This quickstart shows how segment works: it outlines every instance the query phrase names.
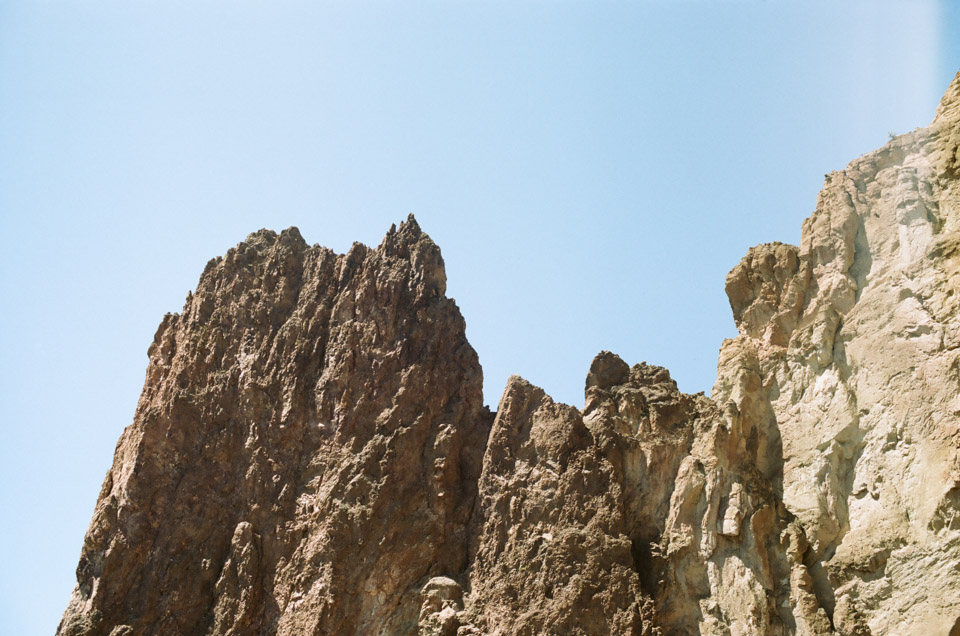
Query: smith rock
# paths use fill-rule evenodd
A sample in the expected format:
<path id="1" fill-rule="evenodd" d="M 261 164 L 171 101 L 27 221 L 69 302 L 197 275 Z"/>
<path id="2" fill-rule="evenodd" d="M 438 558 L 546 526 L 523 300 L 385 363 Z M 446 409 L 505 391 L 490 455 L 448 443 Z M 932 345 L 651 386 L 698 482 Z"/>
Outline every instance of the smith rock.
<path id="1" fill-rule="evenodd" d="M 712 397 L 682 394 L 666 369 L 600 352 L 587 372 L 583 408 L 560 404 L 519 376 L 509 380 L 495 414 L 482 405 L 482 372 L 457 305 L 447 296 L 441 251 L 410 217 L 372 249 L 356 243 L 344 256 L 305 242 L 294 227 L 278 234 L 263 229 L 208 264 L 182 312 L 165 316 L 150 346 L 145 385 L 134 418 L 119 440 L 82 548 L 74 592 L 57 632 L 62 635 L 479 635 L 483 634 L 960 635 L 960 74 L 943 97 L 933 122 L 828 175 L 798 247 L 776 243 L 753 247 L 727 277 L 726 289 L 739 335 L 722 343 Z"/>

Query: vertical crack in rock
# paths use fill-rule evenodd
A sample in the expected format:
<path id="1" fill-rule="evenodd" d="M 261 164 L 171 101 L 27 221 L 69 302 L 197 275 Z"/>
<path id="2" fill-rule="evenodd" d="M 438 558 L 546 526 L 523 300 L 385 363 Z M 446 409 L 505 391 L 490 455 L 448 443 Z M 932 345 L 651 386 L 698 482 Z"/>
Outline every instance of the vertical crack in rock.
<path id="1" fill-rule="evenodd" d="M 601 352 L 588 369 L 583 410 L 560 404 L 520 377 L 510 378 L 495 415 L 481 405 L 482 373 L 455 302 L 447 298 L 441 252 L 411 217 L 373 249 L 356 243 L 344 256 L 304 242 L 294 227 L 279 234 L 262 229 L 208 265 L 181 313 L 164 316 L 150 349 L 146 380 L 133 424 L 121 435 L 76 567 L 78 582 L 57 633 L 65 635 L 200 634 L 661 634 L 956 634 L 960 626 L 960 382 L 960 73 L 928 126 L 902 136 L 828 176 L 797 247 L 776 243 L 754 246 L 725 279 L 738 336 L 722 343 L 712 397 L 681 394 L 666 369 Z"/>

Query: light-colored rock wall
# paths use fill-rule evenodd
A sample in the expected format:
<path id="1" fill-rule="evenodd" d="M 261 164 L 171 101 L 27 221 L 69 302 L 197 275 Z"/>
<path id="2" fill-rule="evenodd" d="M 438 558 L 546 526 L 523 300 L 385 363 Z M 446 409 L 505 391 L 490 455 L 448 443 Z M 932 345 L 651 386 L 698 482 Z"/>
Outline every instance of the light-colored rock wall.
<path id="1" fill-rule="evenodd" d="M 957 148 L 960 131 L 960 75 L 948 91 L 931 126 L 893 139 L 888 145 L 853 162 L 842 171 L 829 174 L 813 215 L 803 223 L 801 246 L 768 245 L 756 247 L 728 276 L 727 285 L 740 336 L 723 344 L 713 398 L 721 404 L 731 404 L 779 444 L 783 457 L 778 493 L 811 545 L 804 560 L 818 598 L 840 634 L 948 634 L 960 617 L 960 321 L 958 316 L 960 217 Z"/>

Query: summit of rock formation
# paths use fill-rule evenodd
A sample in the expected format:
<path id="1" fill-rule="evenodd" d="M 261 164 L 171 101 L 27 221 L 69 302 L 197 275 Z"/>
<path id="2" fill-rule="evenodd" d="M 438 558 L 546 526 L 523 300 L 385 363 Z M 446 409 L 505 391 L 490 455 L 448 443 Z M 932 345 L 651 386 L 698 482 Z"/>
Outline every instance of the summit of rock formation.
<path id="1" fill-rule="evenodd" d="M 774 243 L 753 247 L 725 279 L 738 336 L 722 343 L 712 397 L 682 394 L 666 369 L 600 352 L 587 372 L 583 409 L 558 403 L 517 375 L 509 380 L 495 414 L 482 405 L 482 372 L 456 304 L 446 296 L 441 252 L 411 217 L 373 249 L 356 243 L 344 256 L 305 242 L 294 227 L 278 234 L 263 229 L 208 264 L 180 314 L 165 316 L 150 348 L 145 384 L 133 422 L 121 435 L 76 567 L 78 583 L 57 632 L 63 635 L 425 634 L 455 636 L 489 634 L 960 635 L 960 73 L 927 127 L 902 135 L 827 177 L 813 214 L 803 224 L 800 247 Z"/>

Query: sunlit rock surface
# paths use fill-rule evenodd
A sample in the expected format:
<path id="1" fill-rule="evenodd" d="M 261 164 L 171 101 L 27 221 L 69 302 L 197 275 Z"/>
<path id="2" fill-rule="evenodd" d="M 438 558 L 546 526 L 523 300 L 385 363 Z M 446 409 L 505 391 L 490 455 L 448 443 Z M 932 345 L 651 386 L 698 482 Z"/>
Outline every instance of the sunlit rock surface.
<path id="1" fill-rule="evenodd" d="M 944 96 L 932 125 L 901 136 L 828 177 L 798 247 L 776 243 L 754 247 L 727 277 L 726 288 L 740 336 L 722 344 L 713 396 L 681 394 L 665 369 L 600 352 L 587 373 L 584 409 L 560 404 L 520 377 L 511 377 L 495 414 L 482 407 L 482 373 L 455 302 L 445 296 L 445 274 L 439 250 L 412 219 L 390 231 L 376 250 L 357 244 L 344 256 L 304 242 L 296 230 L 258 232 L 208 265 L 182 313 L 165 317 L 150 348 L 146 381 L 133 423 L 120 438 L 82 549 L 74 592 L 58 634 L 434 634 L 448 636 L 490 634 L 923 634 L 960 633 L 960 74 Z"/>

